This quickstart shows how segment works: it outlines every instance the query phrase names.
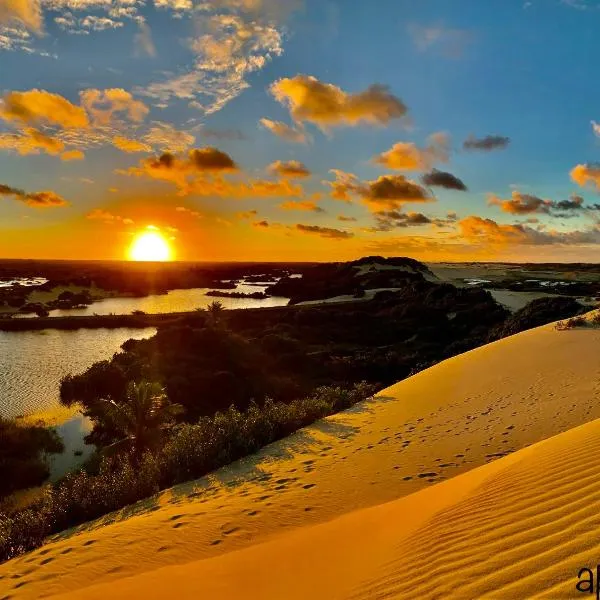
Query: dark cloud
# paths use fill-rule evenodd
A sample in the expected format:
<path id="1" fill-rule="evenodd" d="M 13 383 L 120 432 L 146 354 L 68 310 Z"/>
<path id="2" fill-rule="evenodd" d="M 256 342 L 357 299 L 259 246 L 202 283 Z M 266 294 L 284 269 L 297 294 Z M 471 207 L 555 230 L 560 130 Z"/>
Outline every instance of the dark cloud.
<path id="1" fill-rule="evenodd" d="M 355 222 L 358 220 L 354 217 L 342 215 L 338 215 L 337 220 L 343 222 Z"/>
<path id="2" fill-rule="evenodd" d="M 450 189 L 462 191 L 467 191 L 467 188 L 463 181 L 450 173 L 434 169 L 429 173 L 425 174 L 422 179 L 424 184 L 433 187 L 441 187 L 446 189 Z"/>
<path id="3" fill-rule="evenodd" d="M 497 135 L 488 135 L 481 138 L 475 138 L 474 136 L 470 136 L 463 142 L 463 148 L 467 150 L 472 150 L 491 151 L 506 148 L 510 142 L 510 138 Z"/>
<path id="4" fill-rule="evenodd" d="M 352 238 L 354 234 L 350 232 L 340 230 L 333 228 L 323 227 L 311 225 L 297 224 L 296 229 L 304 233 L 318 235 L 325 238 L 340 240 Z"/>
<path id="5" fill-rule="evenodd" d="M 253 225 L 254 227 L 263 228 L 268 228 L 269 226 L 269 222 L 265 220 L 261 220 L 263 221 L 254 222 Z"/>
<path id="6" fill-rule="evenodd" d="M 366 182 L 366 186 L 362 191 L 362 196 L 366 203 L 371 205 L 379 210 L 386 209 L 397 209 L 402 203 L 411 202 L 425 202 L 433 200 L 432 196 L 422 187 L 416 183 L 405 178 L 399 175 L 384 175 L 373 181 Z"/>
<path id="7" fill-rule="evenodd" d="M 234 171 L 238 170 L 238 166 L 228 154 L 213 147 L 208 147 L 199 149 L 192 149 L 189 153 L 189 160 L 192 166 L 199 170 L 212 171 Z"/>
<path id="8" fill-rule="evenodd" d="M 268 170 L 273 174 L 288 178 L 305 178 L 310 176 L 311 174 L 310 170 L 302 163 L 296 160 L 284 161 L 278 160 L 269 165 Z"/>
<path id="9" fill-rule="evenodd" d="M 29 206 L 36 208 L 61 207 L 68 205 L 67 201 L 59 195 L 52 191 L 43 191 L 31 193 L 28 193 L 21 189 L 12 187 L 4 184 L 0 184 L 0 196 L 7 196 L 12 197 L 21 202 Z"/>

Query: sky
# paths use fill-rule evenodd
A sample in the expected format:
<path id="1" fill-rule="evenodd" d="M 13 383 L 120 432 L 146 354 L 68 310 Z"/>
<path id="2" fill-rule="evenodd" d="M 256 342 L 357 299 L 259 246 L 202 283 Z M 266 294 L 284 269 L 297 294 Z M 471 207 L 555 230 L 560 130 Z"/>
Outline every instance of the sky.
<path id="1" fill-rule="evenodd" d="M 177 260 L 338 261 L 367 255 L 404 256 L 430 261 L 599 262 L 600 235 L 600 83 L 595 62 L 600 52 L 600 0 L 371 0 L 1 0 L 0 5 L 0 258 L 124 259 L 133 241 L 149 228 L 167 240 Z"/>

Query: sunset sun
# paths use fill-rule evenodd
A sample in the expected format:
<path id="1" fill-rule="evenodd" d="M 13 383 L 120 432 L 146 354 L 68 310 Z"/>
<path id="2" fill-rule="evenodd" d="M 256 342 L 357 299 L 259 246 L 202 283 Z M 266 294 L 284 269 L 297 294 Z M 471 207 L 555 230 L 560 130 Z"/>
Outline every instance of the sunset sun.
<path id="1" fill-rule="evenodd" d="M 158 230 L 151 229 L 139 233 L 135 238 L 129 250 L 129 259 L 133 261 L 168 261 L 172 259 L 172 253 L 168 242 Z"/>

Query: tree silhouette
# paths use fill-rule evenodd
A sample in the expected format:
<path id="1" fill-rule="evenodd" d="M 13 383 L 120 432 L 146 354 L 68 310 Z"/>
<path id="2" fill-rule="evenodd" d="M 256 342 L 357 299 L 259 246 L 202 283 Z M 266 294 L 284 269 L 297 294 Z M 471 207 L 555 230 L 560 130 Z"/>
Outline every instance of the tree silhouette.
<path id="1" fill-rule="evenodd" d="M 104 449 L 105 453 L 113 454 L 132 449 L 138 456 L 144 449 L 155 447 L 160 440 L 163 431 L 173 424 L 177 415 L 184 411 L 180 404 L 172 404 L 169 400 L 162 385 L 144 380 L 138 383 L 132 382 L 128 385 L 125 403 L 117 403 L 112 400 L 106 400 L 103 405 L 105 416 L 123 438 Z"/>
<path id="2" fill-rule="evenodd" d="M 213 301 L 208 305 L 206 310 L 210 321 L 213 325 L 217 325 L 221 323 L 224 310 L 225 310 L 223 304 L 218 301 Z"/>

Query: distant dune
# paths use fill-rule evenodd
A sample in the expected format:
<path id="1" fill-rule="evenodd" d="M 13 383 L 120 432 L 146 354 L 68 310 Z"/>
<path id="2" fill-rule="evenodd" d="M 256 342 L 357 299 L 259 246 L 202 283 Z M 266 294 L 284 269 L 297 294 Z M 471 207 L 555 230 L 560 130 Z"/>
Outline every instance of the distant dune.
<path id="1" fill-rule="evenodd" d="M 59 594 L 72 598 L 408 598 L 459 597 L 526 598 L 542 592 L 552 597 L 573 594 L 579 568 L 596 560 L 598 500 L 600 496 L 599 464 L 600 421 L 572 429 L 600 417 L 600 329 L 557 331 L 550 325 L 514 336 L 449 360 L 385 390 L 374 400 L 321 422 L 207 478 L 169 490 L 158 497 L 61 536 L 40 549 L 0 566 L 0 597 L 36 598 Z M 534 446 L 530 445 L 570 429 L 567 433 Z"/>

